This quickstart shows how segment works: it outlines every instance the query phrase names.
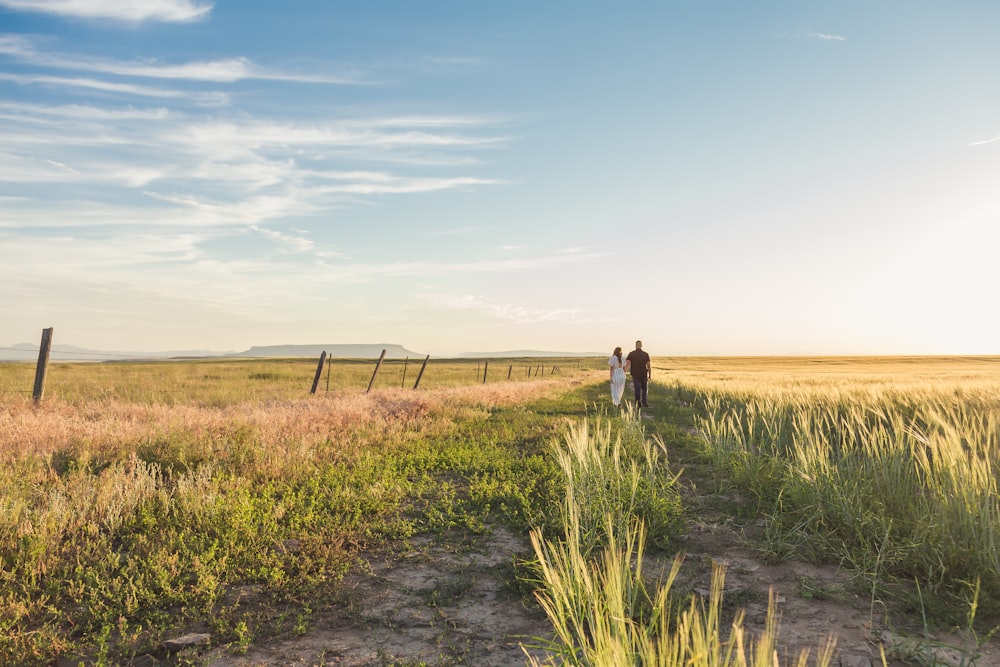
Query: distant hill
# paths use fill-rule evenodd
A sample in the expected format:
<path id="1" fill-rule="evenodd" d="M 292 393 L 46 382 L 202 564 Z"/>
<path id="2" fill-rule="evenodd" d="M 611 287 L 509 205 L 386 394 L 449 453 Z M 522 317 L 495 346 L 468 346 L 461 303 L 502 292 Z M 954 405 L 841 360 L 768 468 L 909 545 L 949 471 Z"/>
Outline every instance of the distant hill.
<path id="1" fill-rule="evenodd" d="M 399 344 L 375 344 L 297 344 L 254 346 L 243 352 L 198 350 L 164 351 L 144 352 L 98 350 L 63 344 L 54 344 L 50 352 L 50 361 L 111 361 L 210 358 L 277 358 L 300 357 L 318 358 L 323 351 L 335 358 L 377 359 L 384 348 L 387 359 L 422 358 L 424 353 L 412 351 Z M 485 358 L 525 358 L 548 357 L 552 358 L 601 357 L 606 355 L 594 352 L 586 353 L 528 350 L 486 352 L 462 352 L 454 358 L 480 359 Z M 0 361 L 37 361 L 39 348 L 37 343 L 21 343 L 8 347 L 0 347 Z"/>
<path id="2" fill-rule="evenodd" d="M 233 353 L 225 356 L 242 357 L 319 357 L 325 350 L 330 357 L 339 358 L 378 358 L 384 348 L 387 359 L 394 359 L 415 358 L 424 356 L 423 354 L 409 350 L 398 344 L 335 344 L 321 345 L 311 344 L 309 345 L 286 345 L 254 346 L 245 352 Z"/>
<path id="3" fill-rule="evenodd" d="M 540 351 L 536 350 L 515 350 L 513 351 L 481 352 L 464 352 L 457 355 L 460 358 L 510 358 L 533 357 L 554 357 L 559 358 L 574 357 L 603 357 L 605 353 L 591 352 L 582 353 L 574 352 Z"/>

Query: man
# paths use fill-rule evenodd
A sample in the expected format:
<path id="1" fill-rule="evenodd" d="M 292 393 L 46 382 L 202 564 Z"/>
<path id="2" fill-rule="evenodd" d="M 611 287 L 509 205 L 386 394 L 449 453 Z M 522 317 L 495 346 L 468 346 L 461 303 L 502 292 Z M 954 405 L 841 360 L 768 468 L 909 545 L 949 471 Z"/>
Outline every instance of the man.
<path id="1" fill-rule="evenodd" d="M 650 357 L 642 348 L 641 339 L 635 342 L 636 349 L 630 352 L 626 358 L 625 371 L 631 373 L 634 391 L 635 405 L 648 408 L 647 396 L 648 390 L 648 382 L 651 377 L 651 368 Z"/>

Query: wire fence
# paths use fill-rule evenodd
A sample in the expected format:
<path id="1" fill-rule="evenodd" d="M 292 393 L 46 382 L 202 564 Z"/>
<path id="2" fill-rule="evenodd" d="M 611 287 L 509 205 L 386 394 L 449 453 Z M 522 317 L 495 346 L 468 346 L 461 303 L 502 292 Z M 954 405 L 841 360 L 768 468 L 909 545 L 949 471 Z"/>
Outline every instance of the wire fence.
<path id="1" fill-rule="evenodd" d="M 319 359 L 305 357 L 283 358 L 210 357 L 174 359 L 135 355 L 111 355 L 100 352 L 51 350 L 45 366 L 48 371 L 45 394 L 75 402 L 110 399 L 155 403 L 176 403 L 189 400 L 213 404 L 224 404 L 243 399 L 267 400 L 391 388 L 417 390 L 478 383 L 519 382 L 593 371 L 603 367 L 604 360 L 597 357 L 444 358 L 418 357 L 368 359 L 337 357 L 325 354 Z M 25 358 L 0 364 L 0 398 L 23 400 L 28 395 L 37 396 L 39 368 Z M 0 351 L 39 355 L 39 351 L 19 347 L 0 347 Z"/>

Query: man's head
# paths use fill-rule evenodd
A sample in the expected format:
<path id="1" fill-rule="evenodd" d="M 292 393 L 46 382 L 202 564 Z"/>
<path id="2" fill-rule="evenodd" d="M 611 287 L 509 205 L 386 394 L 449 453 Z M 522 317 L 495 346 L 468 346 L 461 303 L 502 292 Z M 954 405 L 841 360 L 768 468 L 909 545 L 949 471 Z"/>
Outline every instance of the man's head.
<path id="1" fill-rule="evenodd" d="M 635 343 L 636 350 L 637 349 L 641 349 L 642 347 L 642 342 L 641 340 L 637 340 Z"/>

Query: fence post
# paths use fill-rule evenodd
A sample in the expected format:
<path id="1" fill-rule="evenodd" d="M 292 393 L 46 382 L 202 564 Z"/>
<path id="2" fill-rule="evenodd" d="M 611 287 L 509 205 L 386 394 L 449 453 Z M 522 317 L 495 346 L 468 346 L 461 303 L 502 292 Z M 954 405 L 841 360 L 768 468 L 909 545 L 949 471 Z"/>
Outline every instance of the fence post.
<path id="1" fill-rule="evenodd" d="M 415 383 L 413 388 L 415 391 L 418 387 L 423 374 L 430 356 L 429 353 L 425 358 L 425 359 L 422 365 Z"/>
<path id="2" fill-rule="evenodd" d="M 406 356 L 404 360 L 404 366 L 402 376 L 401 384 L 401 388 L 405 387 L 405 383 L 408 363 L 408 356 Z"/>
<path id="3" fill-rule="evenodd" d="M 326 389 L 326 393 L 329 393 L 329 389 L 330 379 L 332 364 L 332 355 L 328 355 L 326 360 L 327 364 Z"/>
<path id="4" fill-rule="evenodd" d="M 53 332 L 53 328 L 42 329 L 42 335 L 36 369 L 33 391 L 33 400 L 36 405 L 41 401 L 44 391 L 44 385 L 50 353 Z"/>
<path id="5" fill-rule="evenodd" d="M 511 375 L 513 366 L 512 363 L 509 367 L 507 376 L 507 380 L 509 380 L 511 379 Z"/>
<path id="6" fill-rule="evenodd" d="M 484 362 L 483 374 L 483 378 L 482 382 L 485 384 L 487 380 L 488 364 L 488 360 Z"/>
<path id="7" fill-rule="evenodd" d="M 367 389 L 366 394 L 369 392 L 373 385 L 377 374 L 384 358 L 386 353 L 386 349 L 383 349 L 377 362 L 371 378 Z"/>
<path id="8" fill-rule="evenodd" d="M 327 352 L 323 351 L 320 356 L 310 391 L 310 394 L 315 394 L 322 375 L 323 368 L 326 360 Z"/>

